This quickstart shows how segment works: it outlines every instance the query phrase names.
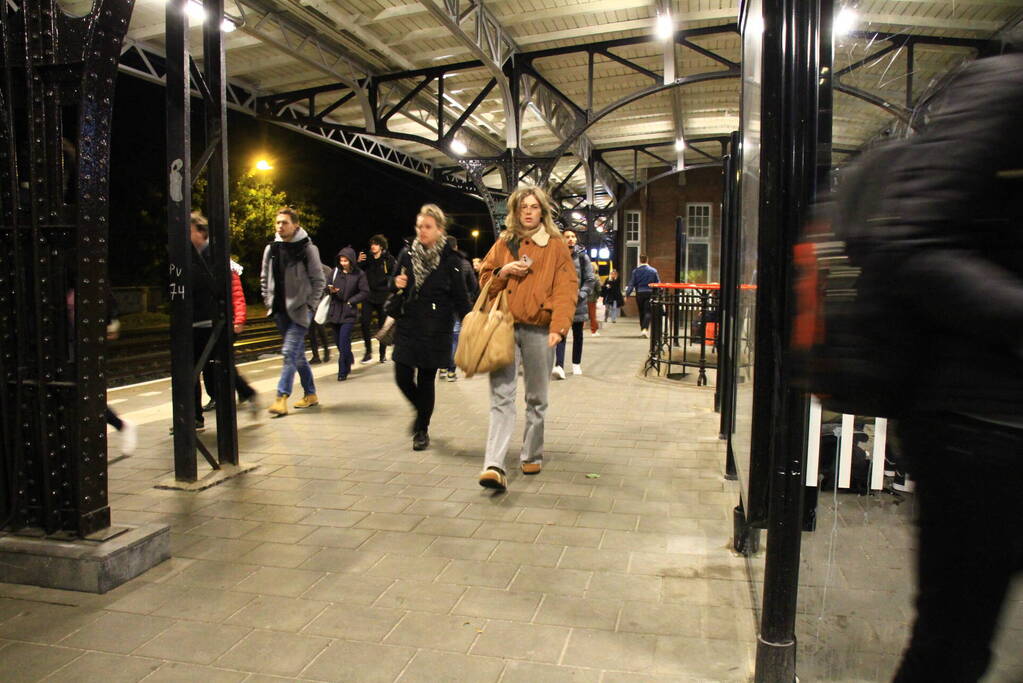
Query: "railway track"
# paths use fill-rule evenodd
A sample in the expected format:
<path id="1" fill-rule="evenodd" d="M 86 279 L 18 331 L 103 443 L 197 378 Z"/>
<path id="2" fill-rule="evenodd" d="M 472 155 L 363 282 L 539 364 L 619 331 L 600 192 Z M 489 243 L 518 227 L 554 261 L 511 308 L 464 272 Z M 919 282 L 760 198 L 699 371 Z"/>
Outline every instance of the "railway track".
<path id="1" fill-rule="evenodd" d="M 114 387 L 132 383 L 168 377 L 170 373 L 170 329 L 165 327 L 129 331 L 122 334 L 120 338 L 109 343 L 107 354 L 107 370 L 108 386 Z M 249 322 L 241 334 L 235 336 L 235 356 L 237 362 L 256 360 L 262 356 L 280 353 L 281 337 L 274 323 L 267 321 Z"/>

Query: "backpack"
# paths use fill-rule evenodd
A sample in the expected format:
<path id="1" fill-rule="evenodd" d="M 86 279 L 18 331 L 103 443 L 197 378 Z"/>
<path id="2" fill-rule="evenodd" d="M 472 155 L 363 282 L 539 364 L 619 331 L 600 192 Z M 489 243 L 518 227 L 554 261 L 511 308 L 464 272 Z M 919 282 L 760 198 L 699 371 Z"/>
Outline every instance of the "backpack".
<path id="1" fill-rule="evenodd" d="M 818 203 L 793 254 L 795 310 L 789 349 L 795 387 L 818 396 L 824 409 L 849 414 L 880 417 L 899 417 L 914 404 L 913 393 L 921 346 L 911 323 L 899 306 L 897 296 L 886 287 L 886 276 L 893 264 L 885 254 L 886 217 L 884 195 L 891 171 L 910 147 L 908 140 L 883 144 L 863 154 L 844 171 L 840 186 L 827 201 Z"/>

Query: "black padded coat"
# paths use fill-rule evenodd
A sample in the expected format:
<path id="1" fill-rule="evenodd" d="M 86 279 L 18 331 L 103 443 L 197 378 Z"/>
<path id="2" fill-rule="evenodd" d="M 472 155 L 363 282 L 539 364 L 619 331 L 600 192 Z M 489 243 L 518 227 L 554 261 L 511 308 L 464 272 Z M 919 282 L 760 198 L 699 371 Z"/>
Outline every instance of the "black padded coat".
<path id="1" fill-rule="evenodd" d="M 438 267 L 429 275 L 416 293 L 411 258 L 408 250 L 403 250 L 398 259 L 398 269 L 396 275 L 405 272 L 408 276 L 407 292 L 412 293 L 405 307 L 405 313 L 396 321 L 395 346 L 392 357 L 395 362 L 422 368 L 446 368 L 450 363 L 454 316 L 461 318 L 469 311 L 470 305 L 466 290 L 462 257 L 445 244 Z"/>

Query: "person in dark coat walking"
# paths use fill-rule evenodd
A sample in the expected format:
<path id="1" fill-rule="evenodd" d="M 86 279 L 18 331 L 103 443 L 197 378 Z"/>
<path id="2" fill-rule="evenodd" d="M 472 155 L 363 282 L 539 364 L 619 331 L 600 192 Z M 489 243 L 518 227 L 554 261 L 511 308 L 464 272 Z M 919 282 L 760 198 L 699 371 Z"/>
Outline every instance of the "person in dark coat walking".
<path id="1" fill-rule="evenodd" d="M 445 234 L 446 216 L 437 205 L 427 204 L 421 208 L 416 220 L 416 239 L 410 247 L 402 251 L 398 259 L 399 274 L 392 281 L 392 290 L 403 292 L 406 298 L 404 312 L 396 321 L 394 360 L 396 384 L 416 410 L 416 418 L 413 427 L 413 450 L 423 450 L 429 446 L 428 428 L 434 407 L 436 374 L 439 368 L 446 368 L 450 360 L 453 316 L 464 317 L 470 308 L 464 280 L 462 257 L 452 249 Z"/>
<path id="2" fill-rule="evenodd" d="M 620 310 L 624 305 L 624 300 L 621 287 L 621 283 L 617 270 L 612 270 L 601 288 L 601 294 L 605 307 L 605 323 L 609 318 L 612 323 L 616 323 Z"/>
<path id="3" fill-rule="evenodd" d="M 383 324 L 385 317 L 383 306 L 390 292 L 390 282 L 396 273 L 395 268 L 396 259 L 388 252 L 388 240 L 383 234 L 376 234 L 369 238 L 369 257 L 364 250 L 359 254 L 358 265 L 365 273 L 369 289 L 369 297 L 361 305 L 361 328 L 365 351 L 361 363 L 372 363 L 372 347 L 370 327 L 374 312 L 377 319 L 377 330 Z M 386 362 L 386 344 L 379 342 L 379 362 Z"/>
<path id="4" fill-rule="evenodd" d="M 474 303 L 479 291 L 478 282 L 475 271 L 468 259 L 467 255 L 459 250 L 456 238 L 448 235 L 448 241 L 453 251 L 461 257 L 462 261 L 461 271 L 465 281 L 466 290 L 470 304 Z M 441 369 L 441 378 L 446 377 L 448 382 L 457 381 L 457 374 L 455 362 L 455 357 L 461 326 L 462 319 L 457 314 L 454 319 L 450 361 L 446 370 Z"/>
<path id="5" fill-rule="evenodd" d="M 351 350 L 351 334 L 358 316 L 358 304 L 366 300 L 370 292 L 364 272 L 355 265 L 355 253 L 351 246 L 347 246 L 339 251 L 337 257 L 338 264 L 328 279 L 327 289 L 331 296 L 326 322 L 335 328 L 338 353 L 338 381 L 346 380 L 354 363 L 354 356 Z"/>
<path id="6" fill-rule="evenodd" d="M 326 330 L 323 325 L 316 322 L 314 317 L 310 322 L 308 336 L 312 357 L 310 361 L 311 364 L 317 364 L 330 361 L 330 356 L 329 341 Z M 332 271 L 328 266 L 321 264 L 324 275 L 325 281 L 329 282 Z M 323 356 L 322 361 L 320 356 L 319 349 L 322 345 L 323 351 Z"/>
<path id="7" fill-rule="evenodd" d="M 584 248 L 578 245 L 576 233 L 572 230 L 566 230 L 561 232 L 572 256 L 579 284 L 578 297 L 572 327 L 573 344 L 572 353 L 573 375 L 582 375 L 581 363 L 584 339 L 583 326 L 588 317 L 588 300 L 598 283 L 592 263 Z M 566 341 L 564 337 L 555 348 L 555 362 L 551 376 L 562 380 L 566 378 L 564 367 Z"/>

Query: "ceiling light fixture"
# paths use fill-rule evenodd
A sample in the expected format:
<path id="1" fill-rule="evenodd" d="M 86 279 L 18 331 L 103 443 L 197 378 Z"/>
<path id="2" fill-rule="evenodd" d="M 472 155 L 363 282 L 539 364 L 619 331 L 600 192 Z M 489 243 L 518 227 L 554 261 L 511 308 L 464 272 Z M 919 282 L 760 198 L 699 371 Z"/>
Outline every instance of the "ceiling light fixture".
<path id="1" fill-rule="evenodd" d="M 464 143 L 457 139 L 453 139 L 450 144 L 451 151 L 460 156 L 464 156 L 468 150 Z"/>
<path id="2" fill-rule="evenodd" d="M 192 20 L 199 22 L 204 22 L 207 16 L 206 11 L 203 5 L 195 0 L 189 0 L 185 9 L 186 15 Z"/>
<path id="3" fill-rule="evenodd" d="M 675 141 L 674 146 L 676 151 L 681 152 L 686 149 L 686 144 L 684 139 L 680 137 Z"/>
<path id="4" fill-rule="evenodd" d="M 230 33 L 237 29 L 237 25 L 234 20 L 226 17 L 222 21 L 220 26 L 222 33 Z"/>

